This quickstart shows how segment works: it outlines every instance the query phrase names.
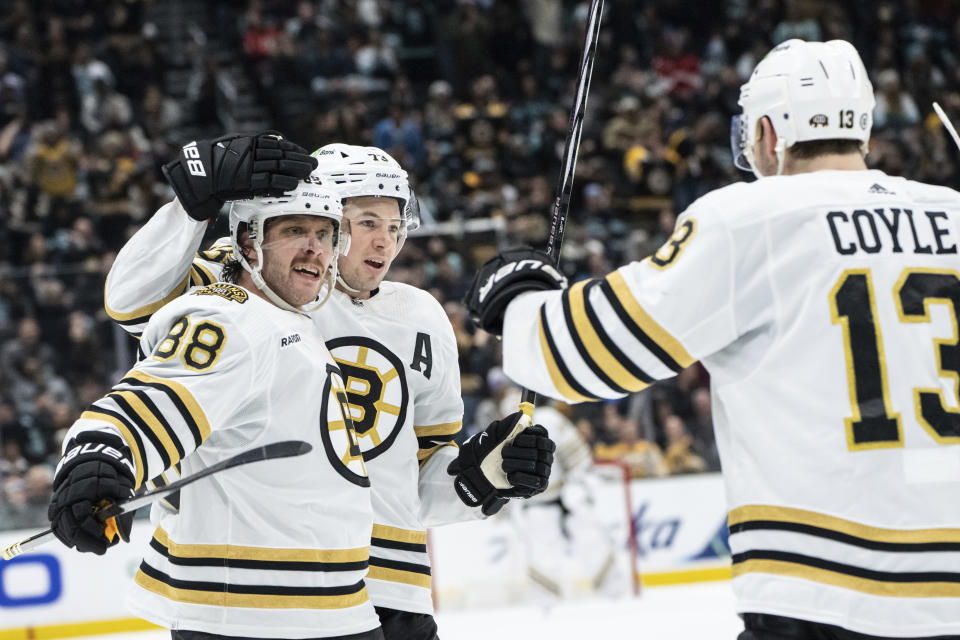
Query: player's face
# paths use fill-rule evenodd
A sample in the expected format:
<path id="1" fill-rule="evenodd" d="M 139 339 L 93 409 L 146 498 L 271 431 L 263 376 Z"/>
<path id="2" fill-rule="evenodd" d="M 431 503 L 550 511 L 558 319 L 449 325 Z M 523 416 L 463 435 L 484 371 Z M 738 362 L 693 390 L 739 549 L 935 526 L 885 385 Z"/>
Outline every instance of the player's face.
<path id="1" fill-rule="evenodd" d="M 268 286 L 284 300 L 290 304 L 299 307 L 316 299 L 323 284 L 326 280 L 326 274 L 334 256 L 334 223 L 328 218 L 304 215 L 291 215 L 277 218 L 269 222 L 262 245 L 264 262 L 261 273 Z"/>
<path id="2" fill-rule="evenodd" d="M 339 270 L 341 278 L 353 289 L 360 292 L 358 297 L 369 297 L 370 293 L 379 286 L 386 274 L 395 255 L 403 225 L 399 201 L 388 197 L 364 196 L 345 199 L 343 205 L 344 217 L 350 220 L 351 242 L 349 254 L 339 257 Z"/>

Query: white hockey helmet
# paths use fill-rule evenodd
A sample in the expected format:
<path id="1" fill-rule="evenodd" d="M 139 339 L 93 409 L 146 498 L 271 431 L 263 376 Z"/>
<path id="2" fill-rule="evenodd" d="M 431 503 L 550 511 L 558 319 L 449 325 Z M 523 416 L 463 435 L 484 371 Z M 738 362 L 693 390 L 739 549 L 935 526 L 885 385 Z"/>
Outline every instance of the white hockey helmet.
<path id="1" fill-rule="evenodd" d="M 349 222 L 344 222 L 339 191 L 322 184 L 323 180 L 315 171 L 294 189 L 279 196 L 263 196 L 231 202 L 229 210 L 229 229 L 234 255 L 244 269 L 250 273 L 255 284 L 276 305 L 292 311 L 309 313 L 321 307 L 329 298 L 337 278 L 337 259 L 339 255 L 348 253 L 350 244 Z M 328 218 L 334 223 L 333 254 L 325 283 L 326 293 L 321 292 L 316 301 L 298 308 L 286 302 L 269 287 L 262 277 L 261 269 L 264 262 L 263 243 L 266 220 L 287 215 L 309 215 Z M 257 255 L 257 266 L 251 266 L 242 253 L 239 238 L 240 233 L 245 229 L 248 233 Z"/>
<path id="2" fill-rule="evenodd" d="M 399 201 L 401 229 L 398 239 L 397 253 L 402 246 L 408 232 L 420 226 L 419 204 L 409 184 L 407 172 L 402 169 L 397 161 L 386 152 L 378 148 L 336 143 L 332 143 L 319 148 L 312 153 L 319 163 L 313 174 L 321 176 L 325 184 L 336 186 L 343 199 L 366 196 L 389 197 Z"/>
<path id="3" fill-rule="evenodd" d="M 753 152 L 759 120 L 765 115 L 769 118 L 777 137 L 778 175 L 783 171 L 784 150 L 798 142 L 834 139 L 860 140 L 863 153 L 867 153 L 875 103 L 873 88 L 861 59 L 855 48 L 848 41 L 810 42 L 792 38 L 773 48 L 756 67 L 747 83 L 742 85 L 738 102 L 744 112 L 734 117 L 731 127 L 731 143 L 735 165 L 743 170 L 752 171 L 759 177 Z"/>

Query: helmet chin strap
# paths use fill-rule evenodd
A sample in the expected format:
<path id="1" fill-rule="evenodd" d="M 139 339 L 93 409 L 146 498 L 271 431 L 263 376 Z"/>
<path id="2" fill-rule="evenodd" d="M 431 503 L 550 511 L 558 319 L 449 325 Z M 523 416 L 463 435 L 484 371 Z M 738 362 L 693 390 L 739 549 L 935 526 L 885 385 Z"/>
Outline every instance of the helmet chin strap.
<path id="1" fill-rule="evenodd" d="M 338 273 L 336 277 L 336 283 L 346 291 L 347 293 L 355 295 L 362 293 L 361 291 L 352 287 L 343 279 L 342 275 Z"/>
<path id="2" fill-rule="evenodd" d="M 330 298 L 336 282 L 340 280 L 337 268 L 337 256 L 336 251 L 330 265 L 325 273 L 325 282 L 326 294 L 321 300 L 319 296 L 313 302 L 297 307 L 287 302 L 271 289 L 262 276 L 261 267 L 263 260 L 262 248 L 259 241 L 254 240 L 254 247 L 257 253 L 258 265 L 252 268 L 241 252 L 239 259 L 242 267 L 250 274 L 255 286 L 277 306 L 286 310 L 301 314 L 308 314 L 321 308 Z"/>

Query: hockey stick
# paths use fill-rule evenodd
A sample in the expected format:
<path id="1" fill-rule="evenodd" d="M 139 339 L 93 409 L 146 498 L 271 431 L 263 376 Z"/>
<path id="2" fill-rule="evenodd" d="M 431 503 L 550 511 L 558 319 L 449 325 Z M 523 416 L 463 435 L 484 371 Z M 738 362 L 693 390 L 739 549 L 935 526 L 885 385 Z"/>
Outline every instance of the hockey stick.
<path id="1" fill-rule="evenodd" d="M 592 0 L 588 16 L 584 47 L 581 59 L 575 100 L 570 114 L 569 129 L 565 144 L 560 173 L 560 177 L 552 209 L 552 217 L 546 252 L 558 264 L 569 207 L 583 123 L 596 52 L 603 6 L 603 0 Z M 536 393 L 527 389 L 522 389 L 520 408 L 526 420 L 523 429 L 532 422 L 533 407 L 536 401 Z"/>
<path id="2" fill-rule="evenodd" d="M 156 501 L 194 482 L 224 470 L 259 461 L 298 456 L 305 454 L 312 450 L 312 445 L 303 441 L 292 440 L 274 443 L 254 448 L 212 465 L 194 474 L 159 488 L 119 502 L 106 501 L 94 509 L 96 518 L 103 523 L 116 516 L 134 511 L 139 508 Z M 0 554 L 4 560 L 10 560 L 50 541 L 55 537 L 51 528 L 7 547 Z M 107 537 L 112 539 L 109 522 Z"/>
<path id="3" fill-rule="evenodd" d="M 554 263 L 558 262 L 569 206 L 581 134 L 597 45 L 603 5 L 603 0 L 592 0 L 588 18 L 575 98 L 571 111 L 568 130 L 560 172 L 560 179 L 553 205 L 550 231 L 546 252 Z M 522 388 L 519 409 L 522 415 L 512 430 L 495 451 L 512 442 L 521 431 L 532 424 L 536 392 Z M 482 468 L 485 474 L 497 489 L 506 489 L 512 487 L 500 465 L 494 463 L 496 456 L 490 456 Z"/>
<path id="4" fill-rule="evenodd" d="M 933 102 L 932 106 L 946 129 L 953 139 L 959 150 L 960 148 L 960 137 L 957 132 L 952 123 L 944 111 L 937 102 Z"/>

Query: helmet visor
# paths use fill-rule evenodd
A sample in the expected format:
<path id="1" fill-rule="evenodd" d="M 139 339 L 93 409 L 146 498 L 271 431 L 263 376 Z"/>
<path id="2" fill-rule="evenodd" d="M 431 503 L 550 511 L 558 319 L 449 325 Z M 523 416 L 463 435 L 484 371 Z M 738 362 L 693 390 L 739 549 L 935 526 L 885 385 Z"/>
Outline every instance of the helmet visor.
<path id="1" fill-rule="evenodd" d="M 738 168 L 745 171 L 753 171 L 747 156 L 748 146 L 748 123 L 747 118 L 743 115 L 736 115 L 731 119 L 730 136 L 730 142 L 734 165 Z"/>
<path id="2" fill-rule="evenodd" d="M 420 205 L 412 186 L 409 190 L 409 194 L 405 204 L 404 210 L 402 213 L 405 223 L 405 230 L 409 231 L 417 229 L 421 226 Z"/>

